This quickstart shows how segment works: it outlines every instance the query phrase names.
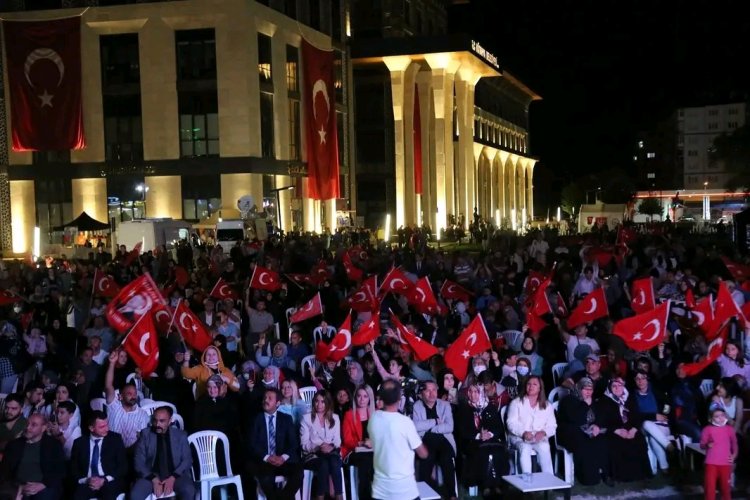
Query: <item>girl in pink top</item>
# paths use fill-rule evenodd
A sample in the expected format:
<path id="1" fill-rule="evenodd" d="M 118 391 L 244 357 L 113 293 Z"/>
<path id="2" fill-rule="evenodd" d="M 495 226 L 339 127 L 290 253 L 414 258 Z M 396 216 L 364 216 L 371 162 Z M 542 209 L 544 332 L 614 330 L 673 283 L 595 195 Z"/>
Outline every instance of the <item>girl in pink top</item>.
<path id="1" fill-rule="evenodd" d="M 711 423 L 703 429 L 699 446 L 706 451 L 704 485 L 705 500 L 716 500 L 716 483 L 718 479 L 722 500 L 731 500 L 730 478 L 734 462 L 738 452 L 738 445 L 736 436 L 732 426 L 727 425 L 728 420 L 723 408 L 714 408 L 711 413 Z"/>

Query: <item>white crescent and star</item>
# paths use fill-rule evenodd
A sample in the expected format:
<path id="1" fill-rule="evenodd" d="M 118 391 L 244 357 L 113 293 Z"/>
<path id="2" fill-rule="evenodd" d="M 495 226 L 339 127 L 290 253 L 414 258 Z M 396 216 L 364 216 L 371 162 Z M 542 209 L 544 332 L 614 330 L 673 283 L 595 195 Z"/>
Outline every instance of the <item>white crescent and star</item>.
<path id="1" fill-rule="evenodd" d="M 347 329 L 340 329 L 339 334 L 344 336 L 346 340 L 346 344 L 340 348 L 336 347 L 333 342 L 332 345 L 331 352 L 338 351 L 343 351 L 348 350 L 351 346 L 351 332 Z"/>
<path id="2" fill-rule="evenodd" d="M 416 293 L 418 293 L 420 295 L 419 299 L 421 303 L 425 303 L 427 298 L 426 295 L 426 293 L 422 289 L 417 287 L 416 289 L 415 287 Z"/>
<path id="3" fill-rule="evenodd" d="M 404 281 L 400 278 L 393 278 L 390 282 L 390 288 L 395 290 L 397 288 L 396 285 L 397 282 L 401 283 L 400 287 L 398 288 L 404 288 Z"/>
<path id="4" fill-rule="evenodd" d="M 107 284 L 107 276 L 100 278 L 97 283 L 97 289 L 101 292 L 105 292 L 109 287 L 110 286 L 105 287 L 104 284 Z"/>
<path id="5" fill-rule="evenodd" d="M 477 340 L 477 335 L 476 333 L 472 333 L 467 339 L 466 345 L 467 347 L 475 345 Z"/>
<path id="6" fill-rule="evenodd" d="M 315 105 L 315 101 L 318 93 L 322 94 L 325 100 L 327 113 L 325 120 L 321 123 L 320 128 L 317 132 L 319 135 L 321 145 L 326 143 L 326 136 L 327 134 L 326 129 L 323 124 L 328 122 L 330 118 L 330 101 L 326 84 L 322 79 L 318 79 L 313 86 L 312 93 L 313 113 L 315 122 L 318 123 L 317 108 Z"/>
<path id="7" fill-rule="evenodd" d="M 362 291 L 356 292 L 353 297 L 353 302 L 365 302 L 367 298 L 365 292 Z"/>
<path id="8" fill-rule="evenodd" d="M 636 302 L 636 304 L 643 306 L 646 302 L 646 295 L 644 290 L 640 290 Z"/>
<path id="9" fill-rule="evenodd" d="M 658 319 L 653 319 L 646 324 L 643 330 L 644 335 L 648 328 L 652 325 L 654 326 L 654 331 L 653 335 L 645 340 L 647 342 L 651 342 L 655 340 L 661 332 L 661 321 Z"/>
<path id="10" fill-rule="evenodd" d="M 155 320 L 160 323 L 160 319 L 159 319 L 161 315 L 166 315 L 168 319 L 169 317 L 169 313 L 166 311 L 162 309 L 163 310 L 160 310 L 155 313 Z"/>
<path id="11" fill-rule="evenodd" d="M 140 352 L 145 356 L 149 356 L 151 353 L 146 351 L 145 348 L 146 343 L 148 342 L 151 336 L 151 332 L 146 332 L 141 338 L 140 340 L 139 347 Z"/>
<path id="12" fill-rule="evenodd" d="M 705 314 L 701 312 L 697 311 L 691 311 L 691 314 L 698 318 L 696 324 L 700 326 L 701 324 L 702 326 L 705 321 Z"/>
<path id="13" fill-rule="evenodd" d="M 231 291 L 228 290 L 228 285 L 224 284 L 225 285 L 221 285 L 219 289 L 219 294 L 223 297 L 227 297 L 231 295 Z"/>
<path id="14" fill-rule="evenodd" d="M 25 61 L 24 68 L 24 75 L 29 85 L 33 88 L 35 87 L 30 77 L 30 73 L 33 65 L 40 60 L 46 59 L 52 62 L 57 67 L 59 75 L 57 86 L 59 87 L 62 82 L 65 72 L 65 67 L 61 57 L 57 52 L 49 48 L 38 48 L 29 53 Z M 53 108 L 52 101 L 54 94 L 49 94 L 45 87 L 42 94 L 37 96 L 41 101 L 41 107 L 49 106 Z"/>
<path id="15" fill-rule="evenodd" d="M 584 311 L 584 314 L 592 314 L 597 308 L 597 302 L 596 298 L 592 298 L 591 301 L 591 306 L 588 310 Z"/>
<path id="16" fill-rule="evenodd" d="M 265 272 L 261 272 L 258 277 L 258 282 L 262 285 L 266 285 L 270 284 L 270 281 L 265 281 L 264 278 L 269 275 Z"/>

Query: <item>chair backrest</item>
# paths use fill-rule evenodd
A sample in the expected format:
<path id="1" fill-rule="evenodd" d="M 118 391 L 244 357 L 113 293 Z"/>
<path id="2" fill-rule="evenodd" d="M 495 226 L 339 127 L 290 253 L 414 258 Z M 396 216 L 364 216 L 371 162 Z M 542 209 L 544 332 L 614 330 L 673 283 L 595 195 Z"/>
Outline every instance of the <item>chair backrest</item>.
<path id="1" fill-rule="evenodd" d="M 319 363 L 314 355 L 308 355 L 303 358 L 301 364 L 301 373 L 304 378 L 306 366 L 311 378 L 317 370 L 319 366 Z"/>
<path id="2" fill-rule="evenodd" d="M 90 406 L 92 410 L 103 411 L 106 404 L 106 399 L 104 398 L 93 398 L 90 402 Z"/>
<path id="3" fill-rule="evenodd" d="M 197 456 L 198 463 L 197 474 L 195 464 L 193 466 L 193 477 L 195 481 L 199 481 L 209 479 L 215 479 L 221 477 L 219 473 L 217 456 L 216 455 L 218 442 L 222 442 L 225 456 L 224 462 L 227 469 L 227 476 L 232 476 L 229 452 L 229 441 L 226 435 L 218 431 L 210 430 L 197 432 L 188 436 L 189 445 L 194 448 Z"/>
<path id="4" fill-rule="evenodd" d="M 278 322 L 274 323 L 274 329 L 275 339 L 278 340 L 280 339 L 280 326 Z"/>
<path id="5" fill-rule="evenodd" d="M 567 365 L 567 363 L 557 363 L 552 366 L 553 385 L 558 386 L 561 381 L 559 380 L 562 376 Z"/>
<path id="6" fill-rule="evenodd" d="M 564 397 L 568 395 L 569 391 L 563 387 L 555 387 L 549 392 L 548 400 L 553 403 L 558 401 Z"/>
<path id="7" fill-rule="evenodd" d="M 185 428 L 183 417 L 177 413 L 174 413 L 171 420 L 171 425 L 173 425 L 182 430 L 186 429 Z"/>
<path id="8" fill-rule="evenodd" d="M 512 349 L 516 351 L 520 351 L 523 340 L 523 332 L 516 330 L 506 330 L 501 333 L 506 345 Z"/>
<path id="9" fill-rule="evenodd" d="M 4 409 L 5 401 L 8 395 L 9 394 L 1 393 L 0 394 L 0 413 Z"/>
<path id="10" fill-rule="evenodd" d="M 140 403 L 140 404 L 142 407 L 148 405 L 155 403 L 156 402 L 152 399 L 143 399 Z"/>
<path id="11" fill-rule="evenodd" d="M 291 307 L 293 308 L 289 308 L 285 311 L 285 315 L 287 320 L 287 324 L 290 325 L 291 325 L 291 319 L 292 313 L 293 315 L 296 310 L 296 308 L 295 308 Z"/>
<path id="12" fill-rule="evenodd" d="M 145 410 L 151 416 L 157 408 L 164 406 L 168 406 L 172 408 L 173 414 L 177 414 L 177 410 L 175 406 L 171 403 L 163 401 L 156 401 L 147 405 L 141 405 L 141 408 Z"/>
<path id="13" fill-rule="evenodd" d="M 714 388 L 714 381 L 711 379 L 703 379 L 700 385 L 700 389 L 705 398 L 706 397 L 707 397 L 713 392 Z"/>
<path id="14" fill-rule="evenodd" d="M 559 400 L 558 400 L 551 402 L 554 412 L 557 413 L 559 406 Z"/>
<path id="15" fill-rule="evenodd" d="M 308 406 L 312 405 L 314 397 L 317 392 L 317 388 L 313 386 L 303 387 L 299 389 L 300 396 L 303 400 Z"/>
<path id="16" fill-rule="evenodd" d="M 508 408 L 510 406 L 506 404 L 505 406 L 501 407 L 500 412 L 500 414 L 501 420 L 504 426 L 505 426 Z"/>

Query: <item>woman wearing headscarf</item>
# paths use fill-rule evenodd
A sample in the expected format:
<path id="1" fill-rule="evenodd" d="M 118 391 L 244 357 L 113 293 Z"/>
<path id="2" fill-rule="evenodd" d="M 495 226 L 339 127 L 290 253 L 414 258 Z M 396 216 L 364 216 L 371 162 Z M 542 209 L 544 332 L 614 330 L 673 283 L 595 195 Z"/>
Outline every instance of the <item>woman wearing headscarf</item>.
<path id="1" fill-rule="evenodd" d="M 599 420 L 602 426 L 608 429 L 607 438 L 609 444 L 611 473 L 614 480 L 626 482 L 640 480 L 650 477 L 651 473 L 646 440 L 640 428 L 642 424 L 642 418 L 634 398 L 630 398 L 623 379 L 617 376 L 611 380 L 605 394 L 597 403 Z"/>
<path id="2" fill-rule="evenodd" d="M 531 367 L 531 375 L 542 376 L 544 360 L 537 352 L 537 342 L 531 335 L 524 337 L 521 347 L 521 352 L 523 357 L 529 360 Z"/>
<path id="3" fill-rule="evenodd" d="M 208 346 L 201 356 L 201 363 L 193 368 L 189 366 L 190 355 L 189 351 L 184 354 L 184 359 L 181 371 L 182 376 L 196 382 L 196 396 L 199 397 L 206 393 L 206 384 L 209 378 L 213 375 L 220 375 L 231 391 L 238 392 L 240 386 L 237 379 L 230 369 L 224 366 L 220 352 L 216 347 Z"/>
<path id="4" fill-rule="evenodd" d="M 293 362 L 288 356 L 288 347 L 283 341 L 278 341 L 271 347 L 270 342 L 258 347 L 255 354 L 255 358 L 258 364 L 259 365 L 264 368 L 267 366 L 274 366 L 285 372 L 293 369 Z"/>
<path id="5" fill-rule="evenodd" d="M 573 454 L 577 481 L 584 485 L 597 485 L 602 478 L 607 485 L 614 485 L 609 475 L 608 458 L 608 443 L 606 439 L 606 434 L 609 430 L 601 426 L 593 399 L 594 387 L 593 381 L 587 377 L 583 377 L 578 381 L 573 392 L 560 401 L 557 419 L 557 436 L 559 445 Z"/>
<path id="6" fill-rule="evenodd" d="M 220 375 L 212 375 L 206 383 L 206 393 L 198 398 L 195 404 L 194 418 L 193 422 L 195 431 L 212 430 L 224 433 L 231 443 L 239 442 L 239 416 L 236 403 L 227 397 L 227 386 Z M 241 446 L 230 446 L 231 459 L 233 468 L 238 468 L 241 462 Z M 224 453 L 216 453 L 217 457 L 223 460 Z"/>

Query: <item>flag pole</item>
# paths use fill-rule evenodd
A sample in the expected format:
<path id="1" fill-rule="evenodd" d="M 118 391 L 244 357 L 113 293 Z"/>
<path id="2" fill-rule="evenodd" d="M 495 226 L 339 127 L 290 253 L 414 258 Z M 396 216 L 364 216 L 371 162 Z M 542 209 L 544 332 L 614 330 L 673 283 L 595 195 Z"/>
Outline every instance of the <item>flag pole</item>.
<path id="1" fill-rule="evenodd" d="M 142 321 L 144 317 L 151 313 L 152 307 L 148 307 L 150 308 L 136 321 L 122 340 L 118 345 L 118 348 L 122 347 L 127 339 L 138 324 Z"/>

